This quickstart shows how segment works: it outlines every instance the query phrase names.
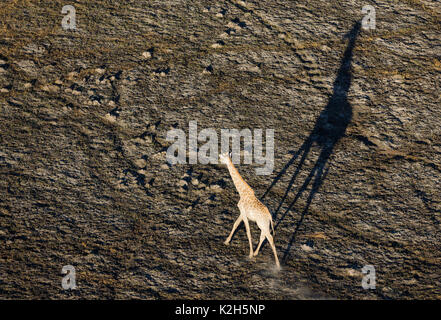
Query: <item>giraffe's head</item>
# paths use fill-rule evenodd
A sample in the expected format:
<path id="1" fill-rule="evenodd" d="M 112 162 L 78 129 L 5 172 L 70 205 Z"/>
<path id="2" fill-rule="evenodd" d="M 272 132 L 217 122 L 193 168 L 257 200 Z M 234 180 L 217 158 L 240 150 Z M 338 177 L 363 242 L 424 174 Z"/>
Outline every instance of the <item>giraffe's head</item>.
<path id="1" fill-rule="evenodd" d="M 222 153 L 224 154 L 220 154 L 219 159 L 219 160 L 221 164 L 227 164 L 231 157 L 231 153 Z"/>

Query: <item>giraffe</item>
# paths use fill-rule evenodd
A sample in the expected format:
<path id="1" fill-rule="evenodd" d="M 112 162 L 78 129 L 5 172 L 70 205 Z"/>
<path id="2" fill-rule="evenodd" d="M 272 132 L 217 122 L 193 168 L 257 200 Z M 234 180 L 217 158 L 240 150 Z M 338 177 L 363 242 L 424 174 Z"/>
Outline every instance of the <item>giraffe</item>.
<path id="1" fill-rule="evenodd" d="M 224 244 L 228 246 L 234 233 L 234 232 L 242 221 L 244 222 L 249 243 L 250 252 L 248 257 L 251 259 L 258 254 L 262 244 L 265 239 L 266 238 L 270 244 L 274 255 L 277 268 L 280 269 L 280 265 L 274 243 L 273 237 L 270 232 L 270 225 L 274 233 L 272 217 L 267 207 L 257 199 L 252 188 L 245 182 L 232 162 L 230 154 L 225 153 L 220 155 L 219 159 L 221 163 L 226 165 L 228 169 L 234 184 L 240 196 L 240 199 L 237 205 L 240 211 L 240 215 L 234 223 L 232 230 Z M 249 221 L 256 222 L 261 231 L 260 240 L 255 252 L 253 252 L 253 248 L 250 229 L 249 226 Z"/>

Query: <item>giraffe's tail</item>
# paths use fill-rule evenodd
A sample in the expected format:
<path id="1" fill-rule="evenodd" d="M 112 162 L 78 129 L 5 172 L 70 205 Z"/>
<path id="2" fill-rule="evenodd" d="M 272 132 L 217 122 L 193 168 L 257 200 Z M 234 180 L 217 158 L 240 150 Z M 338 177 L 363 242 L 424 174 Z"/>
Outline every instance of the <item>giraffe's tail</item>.
<path id="1" fill-rule="evenodd" d="M 274 228 L 273 215 L 269 209 L 267 208 L 266 207 L 267 212 L 269 215 L 270 219 L 270 223 L 272 231 L 273 237 L 274 235 Z"/>
<path id="2" fill-rule="evenodd" d="M 270 221 L 270 222 L 272 230 L 273 236 L 275 235 L 274 230 L 274 225 L 272 217 Z"/>

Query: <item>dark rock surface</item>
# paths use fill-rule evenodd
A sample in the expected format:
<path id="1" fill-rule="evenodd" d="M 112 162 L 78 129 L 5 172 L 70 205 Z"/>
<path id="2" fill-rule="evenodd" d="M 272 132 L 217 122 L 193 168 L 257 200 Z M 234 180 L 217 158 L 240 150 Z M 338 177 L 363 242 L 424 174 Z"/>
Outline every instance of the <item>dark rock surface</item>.
<path id="1" fill-rule="evenodd" d="M 441 58 L 441 10 L 438 1 L 270 1 L 109 1 L 3 1 L 0 10 L 0 298 L 127 298 L 158 299 L 183 298 L 294 299 L 305 298 L 380 299 L 441 298 L 441 196 L 441 113 L 440 102 Z M 225 167 L 217 165 L 168 165 L 165 159 L 167 131 L 173 128 L 188 130 L 188 122 L 196 119 L 200 128 L 275 129 L 275 167 L 272 176 L 256 176 L 255 165 L 239 165 L 240 173 L 275 216 L 277 248 L 283 269 L 276 273 L 270 246 L 266 243 L 254 261 L 249 261 L 246 235 L 242 225 L 228 247 L 223 244 L 239 212 L 236 205 L 239 198 Z M 375 5 L 377 17 L 376 30 L 360 30 L 356 23 L 363 17 L 361 9 L 366 4 Z M 61 8 L 68 3 L 76 7 L 78 30 L 63 30 Z M 65 291 L 61 286 L 63 265 L 74 265 L 77 273 L 77 290 Z M 373 265 L 376 270 L 376 289 L 366 290 L 361 287 L 362 266 Z M 250 224 L 255 246 L 259 237 L 257 225 Z"/>

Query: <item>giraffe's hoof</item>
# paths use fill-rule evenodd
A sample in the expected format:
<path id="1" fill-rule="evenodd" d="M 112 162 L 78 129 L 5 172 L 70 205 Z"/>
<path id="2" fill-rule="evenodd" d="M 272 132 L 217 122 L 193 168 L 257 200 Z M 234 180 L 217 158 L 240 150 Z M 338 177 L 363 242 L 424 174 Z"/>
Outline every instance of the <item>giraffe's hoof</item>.
<path id="1" fill-rule="evenodd" d="M 253 255 L 254 257 L 258 255 L 258 252 L 257 251 L 253 253 Z"/>
<path id="2" fill-rule="evenodd" d="M 229 245 L 229 241 L 227 240 L 223 242 L 225 243 L 224 244 L 228 246 Z"/>
<path id="3" fill-rule="evenodd" d="M 249 259 L 252 260 L 253 260 L 254 256 L 253 253 L 250 253 L 249 255 Z"/>

